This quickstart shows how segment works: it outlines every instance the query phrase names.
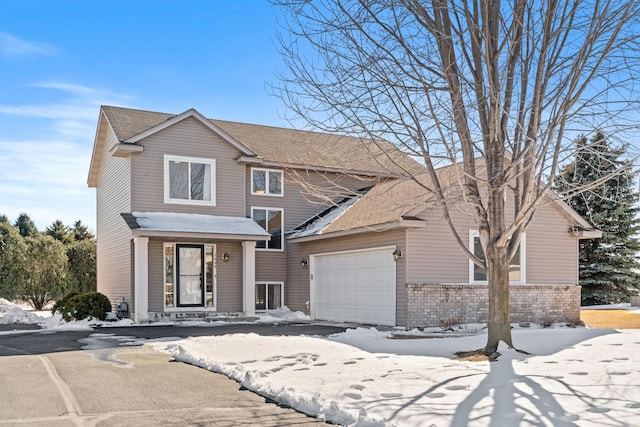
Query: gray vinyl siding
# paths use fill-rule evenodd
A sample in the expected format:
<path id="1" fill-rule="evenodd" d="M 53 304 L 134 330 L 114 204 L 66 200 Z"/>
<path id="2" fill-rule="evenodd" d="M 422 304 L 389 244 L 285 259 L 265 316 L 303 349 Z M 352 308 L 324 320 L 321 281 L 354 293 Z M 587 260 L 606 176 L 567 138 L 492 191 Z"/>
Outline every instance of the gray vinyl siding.
<path id="1" fill-rule="evenodd" d="M 552 205 L 543 205 L 538 210 L 526 231 L 526 245 L 526 282 L 530 284 L 577 284 L 577 240 L 569 234 L 570 223 L 566 216 Z M 469 260 L 457 245 L 450 229 L 439 210 L 426 211 L 420 217 L 426 221 L 426 228 L 409 230 L 407 254 L 409 283 L 469 283 Z M 452 210 L 452 218 L 460 232 L 463 243 L 468 244 L 469 230 L 476 229 L 470 217 L 464 215 L 456 210 Z"/>
<path id="2" fill-rule="evenodd" d="M 532 222 L 527 229 L 526 246 L 527 254 L 527 283 L 534 284 L 569 284 L 574 285 L 578 283 L 578 245 L 577 240 L 569 231 L 571 224 L 564 214 L 553 204 L 541 206 L 537 211 Z"/>
<path id="3" fill-rule="evenodd" d="M 181 241 L 177 243 L 210 244 L 216 244 L 216 312 L 237 312 L 242 311 L 242 248 L 240 242 L 223 242 Z M 149 312 L 164 312 L 164 244 L 174 242 L 155 239 L 149 241 Z M 222 261 L 222 256 L 225 252 L 229 254 L 229 262 Z M 199 310 L 194 307 L 194 311 Z"/>
<path id="4" fill-rule="evenodd" d="M 242 270 L 242 247 L 240 243 L 231 243 L 217 243 L 217 280 L 216 284 L 217 288 L 217 297 L 216 308 L 218 312 L 239 312 L 243 310 L 242 297 L 242 289 L 243 285 Z M 225 251 L 229 254 L 229 262 L 222 261 L 221 256 Z"/>
<path id="5" fill-rule="evenodd" d="M 435 209 L 419 215 L 421 219 L 425 220 L 425 228 L 411 229 L 408 233 L 408 243 L 406 253 L 406 257 L 408 264 L 408 283 L 467 283 L 469 279 L 469 263 L 468 259 L 457 245 L 446 221 L 443 217 L 440 210 Z M 459 227 L 462 240 L 466 243 L 468 242 L 468 230 L 473 228 L 470 219 L 453 209 L 451 218 Z"/>
<path id="6" fill-rule="evenodd" d="M 133 288 L 131 278 L 131 232 L 122 218 L 121 213 L 130 211 L 130 163 L 128 159 L 109 156 L 108 152 L 117 142 L 115 135 L 109 127 L 107 135 L 101 162 L 96 193 L 97 207 L 97 227 L 96 231 L 97 247 L 97 287 L 98 291 L 108 296 L 112 301 L 124 298 L 130 303 L 129 307 L 133 308 Z"/>
<path id="7" fill-rule="evenodd" d="M 247 165 L 245 178 L 247 183 L 246 190 L 247 205 L 246 216 L 251 218 L 251 207 L 271 207 L 284 209 L 284 229 L 288 230 L 307 220 L 314 215 L 326 209 L 329 205 L 319 199 L 314 199 L 306 195 L 304 187 L 293 175 L 285 170 L 284 177 L 284 196 L 256 195 L 251 194 L 251 166 Z M 330 180 L 338 185 L 350 190 L 357 190 L 372 185 L 371 182 L 353 177 L 336 174 L 323 174 L 311 171 L 299 171 L 300 177 L 309 182 L 311 186 L 327 187 Z"/>
<path id="8" fill-rule="evenodd" d="M 245 179 L 247 183 L 246 190 L 247 203 L 246 216 L 251 218 L 251 208 L 255 207 L 283 209 L 284 231 L 290 230 L 328 207 L 317 202 L 306 200 L 304 186 L 300 183 L 300 179 L 307 181 L 313 186 L 326 188 L 333 182 L 342 187 L 352 190 L 358 190 L 372 184 L 365 180 L 333 173 L 320 173 L 312 171 L 298 171 L 298 178 L 285 170 L 284 177 L 284 196 L 256 195 L 251 194 L 251 166 L 247 166 Z M 289 251 L 288 243 L 285 236 L 284 243 L 284 252 L 256 250 L 256 282 L 279 281 L 285 282 L 285 304 L 291 309 L 287 297 L 288 282 L 285 251 Z M 277 169 L 259 167 L 263 169 Z"/>
<path id="9" fill-rule="evenodd" d="M 349 236 L 301 243 L 290 243 L 287 252 L 287 272 L 288 282 L 285 288 L 285 299 L 290 310 L 304 311 L 305 303 L 310 300 L 309 266 L 302 268 L 300 262 L 303 258 L 309 260 L 309 255 L 390 246 L 395 246 L 402 249 L 406 247 L 406 230 L 393 230 L 384 232 L 372 232 Z M 406 324 L 407 295 L 406 290 L 406 256 L 396 263 L 396 324 L 401 326 Z"/>
<path id="10" fill-rule="evenodd" d="M 154 134 L 140 142 L 145 151 L 131 156 L 133 168 L 132 197 L 132 211 L 138 211 L 196 213 L 229 216 L 244 216 L 245 212 L 244 196 L 245 192 L 245 166 L 234 160 L 241 154 L 238 150 L 195 119 L 189 118 Z M 212 159 L 216 159 L 215 172 L 216 206 L 204 206 L 170 203 L 164 203 L 164 155 L 171 155 Z"/>

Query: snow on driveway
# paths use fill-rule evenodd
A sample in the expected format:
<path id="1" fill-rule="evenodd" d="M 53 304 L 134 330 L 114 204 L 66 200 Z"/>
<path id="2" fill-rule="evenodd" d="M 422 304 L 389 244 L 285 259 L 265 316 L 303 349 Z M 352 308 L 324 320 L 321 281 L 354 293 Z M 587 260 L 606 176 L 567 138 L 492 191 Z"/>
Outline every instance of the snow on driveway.
<path id="1" fill-rule="evenodd" d="M 514 343 L 535 355 L 527 356 L 501 347 L 502 356 L 495 363 L 452 360 L 453 352 L 481 348 L 486 340 L 486 331 L 473 332 L 479 325 L 469 325 L 457 334 L 395 330 L 388 332 L 359 328 L 326 338 L 310 337 L 269 337 L 247 334 L 192 338 L 151 344 L 157 349 L 170 353 L 175 359 L 227 375 L 246 387 L 278 402 L 338 424 L 369 427 L 384 426 L 599 426 L 640 426 L 640 330 L 611 330 L 558 327 L 547 329 L 533 326 L 513 329 Z M 91 329 L 95 321 L 63 322 L 57 314 L 28 312 L 21 306 L 0 299 L 0 324 L 28 323 L 37 324 L 44 329 Z M 261 317 L 260 322 L 279 323 L 309 321 L 308 316 L 282 309 Z M 104 326 L 132 326 L 130 319 L 117 322 L 97 322 Z M 105 338 L 95 333 L 87 343 L 87 350 L 97 340 Z M 402 334 L 404 339 L 392 339 L 392 334 Z"/>

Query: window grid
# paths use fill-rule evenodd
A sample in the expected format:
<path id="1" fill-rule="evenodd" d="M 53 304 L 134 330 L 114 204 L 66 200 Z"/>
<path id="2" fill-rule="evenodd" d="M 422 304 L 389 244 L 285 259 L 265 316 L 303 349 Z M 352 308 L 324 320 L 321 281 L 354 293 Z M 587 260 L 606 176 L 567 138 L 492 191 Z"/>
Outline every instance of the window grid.
<path id="1" fill-rule="evenodd" d="M 251 194 L 255 195 L 274 196 L 283 196 L 283 172 L 278 170 L 255 168 L 251 168 Z"/>
<path id="2" fill-rule="evenodd" d="M 215 159 L 198 158 L 164 155 L 164 203 L 216 206 L 216 190 L 215 185 L 216 163 Z"/>
<path id="3" fill-rule="evenodd" d="M 252 207 L 252 219 L 264 229 L 272 235 L 271 239 L 256 242 L 256 250 L 275 251 L 283 251 L 284 242 L 283 235 L 284 222 L 283 217 L 283 209 L 279 208 L 272 208 Z"/>

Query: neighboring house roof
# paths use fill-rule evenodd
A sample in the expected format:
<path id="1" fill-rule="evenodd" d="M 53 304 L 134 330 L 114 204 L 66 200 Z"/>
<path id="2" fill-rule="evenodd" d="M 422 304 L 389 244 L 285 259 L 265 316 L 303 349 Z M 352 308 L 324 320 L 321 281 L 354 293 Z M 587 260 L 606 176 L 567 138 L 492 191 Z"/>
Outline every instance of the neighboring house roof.
<path id="1" fill-rule="evenodd" d="M 416 172 L 422 168 L 417 162 L 399 150 L 391 142 L 377 140 L 375 143 L 369 139 L 343 136 L 309 131 L 219 120 L 206 119 L 193 108 L 178 115 L 110 106 L 102 106 L 100 120 L 104 117 L 120 142 L 125 143 L 137 144 L 146 137 L 186 118 L 191 117 L 200 121 L 240 150 L 242 154 L 240 160 L 250 163 L 276 166 L 315 169 L 370 175 L 401 176 L 405 168 Z M 98 129 L 90 171 L 89 180 L 90 186 L 95 186 L 97 181 L 100 154 L 96 151 L 103 149 L 104 130 Z"/>
<path id="2" fill-rule="evenodd" d="M 214 215 L 159 212 L 133 212 L 121 214 L 134 235 L 149 236 L 166 236 L 172 233 L 187 236 L 196 235 L 200 237 L 204 235 L 210 235 L 222 236 L 238 240 L 269 240 L 272 236 L 251 218 L 218 216 Z"/>

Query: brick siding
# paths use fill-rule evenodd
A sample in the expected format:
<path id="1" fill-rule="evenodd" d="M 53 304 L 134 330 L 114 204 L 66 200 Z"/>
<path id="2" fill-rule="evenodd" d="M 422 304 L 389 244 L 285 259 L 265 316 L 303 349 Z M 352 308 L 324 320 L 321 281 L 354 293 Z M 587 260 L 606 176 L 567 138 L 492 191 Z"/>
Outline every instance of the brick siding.
<path id="1" fill-rule="evenodd" d="M 488 319 L 488 286 L 481 284 L 407 284 L 407 328 L 432 327 L 448 324 L 486 323 Z M 510 314 L 512 323 L 529 322 L 540 324 L 566 322 L 571 323 L 580 321 L 581 287 L 576 285 L 528 285 L 511 285 L 510 290 Z"/>

